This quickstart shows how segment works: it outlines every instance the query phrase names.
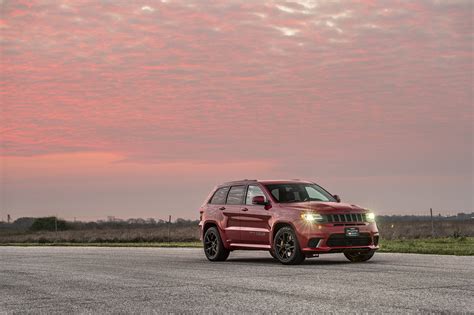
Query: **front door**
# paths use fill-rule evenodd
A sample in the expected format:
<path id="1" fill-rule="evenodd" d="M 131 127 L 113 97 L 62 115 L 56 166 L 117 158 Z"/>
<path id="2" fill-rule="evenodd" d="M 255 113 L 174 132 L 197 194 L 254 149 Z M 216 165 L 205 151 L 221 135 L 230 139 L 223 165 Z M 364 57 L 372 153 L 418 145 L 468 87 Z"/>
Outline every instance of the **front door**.
<path id="1" fill-rule="evenodd" d="M 242 242 L 246 244 L 269 245 L 271 227 L 270 229 L 269 221 L 271 218 L 271 210 L 266 210 L 264 205 L 252 205 L 252 198 L 256 196 L 264 196 L 266 201 L 268 200 L 262 190 L 258 185 L 249 185 L 244 203 L 242 206 L 242 217 L 240 218 Z"/>

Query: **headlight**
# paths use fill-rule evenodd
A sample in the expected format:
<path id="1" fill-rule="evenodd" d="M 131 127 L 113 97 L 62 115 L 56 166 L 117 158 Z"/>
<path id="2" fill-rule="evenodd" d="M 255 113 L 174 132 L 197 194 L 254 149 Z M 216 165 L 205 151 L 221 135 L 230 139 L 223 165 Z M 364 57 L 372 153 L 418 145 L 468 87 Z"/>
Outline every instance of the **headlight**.
<path id="1" fill-rule="evenodd" d="M 368 222 L 375 222 L 375 214 L 371 212 L 370 212 L 366 214 L 366 218 Z"/>
<path id="2" fill-rule="evenodd" d="M 303 213 L 301 216 L 305 221 L 310 222 L 319 221 L 323 221 L 323 217 L 319 214 L 313 213 Z"/>

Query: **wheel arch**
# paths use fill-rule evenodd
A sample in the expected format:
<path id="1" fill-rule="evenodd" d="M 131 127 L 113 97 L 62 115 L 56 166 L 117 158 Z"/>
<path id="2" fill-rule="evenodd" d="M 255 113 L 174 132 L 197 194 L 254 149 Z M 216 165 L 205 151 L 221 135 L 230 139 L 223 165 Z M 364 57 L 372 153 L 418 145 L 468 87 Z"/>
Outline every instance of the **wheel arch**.
<path id="1" fill-rule="evenodd" d="M 273 241 L 277 232 L 282 228 L 285 227 L 291 227 L 296 234 L 296 230 L 294 226 L 291 222 L 285 221 L 278 221 L 273 224 L 272 229 L 270 235 L 271 236 L 270 243 L 271 244 L 273 245 Z"/>
<path id="2" fill-rule="evenodd" d="M 206 221 L 203 226 L 202 232 L 202 236 L 204 236 L 205 232 L 210 228 L 213 227 L 217 227 L 220 233 L 220 230 L 218 226 L 217 222 L 213 221 Z"/>
<path id="3" fill-rule="evenodd" d="M 202 230 L 202 239 L 204 239 L 204 236 L 207 230 L 212 227 L 216 227 L 217 229 L 223 244 L 225 248 L 227 248 L 229 247 L 226 241 L 225 234 L 221 229 L 218 222 L 217 222 L 213 220 L 209 220 L 204 223 Z"/>

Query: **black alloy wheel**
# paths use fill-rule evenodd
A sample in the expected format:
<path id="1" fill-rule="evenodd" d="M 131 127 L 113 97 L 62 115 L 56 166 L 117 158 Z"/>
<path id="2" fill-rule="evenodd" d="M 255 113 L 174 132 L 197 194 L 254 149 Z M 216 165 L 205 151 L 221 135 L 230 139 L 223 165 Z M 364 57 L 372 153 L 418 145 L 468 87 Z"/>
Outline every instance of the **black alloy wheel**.
<path id="1" fill-rule="evenodd" d="M 212 227 L 206 230 L 203 240 L 204 250 L 206 256 L 208 260 L 213 261 L 224 261 L 228 258 L 230 251 L 223 246 L 219 233 L 216 227 Z"/>
<path id="2" fill-rule="evenodd" d="M 278 230 L 274 238 L 273 247 L 273 252 L 278 260 L 283 264 L 293 265 L 302 263 L 305 259 L 305 255 L 301 251 L 295 233 L 292 228 L 288 227 L 284 227 Z"/>

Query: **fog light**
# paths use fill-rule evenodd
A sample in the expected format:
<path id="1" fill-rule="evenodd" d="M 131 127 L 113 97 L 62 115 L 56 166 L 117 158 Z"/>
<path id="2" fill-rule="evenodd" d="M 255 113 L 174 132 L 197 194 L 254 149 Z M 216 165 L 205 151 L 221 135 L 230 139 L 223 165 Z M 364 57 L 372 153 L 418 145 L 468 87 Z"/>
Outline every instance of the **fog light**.
<path id="1" fill-rule="evenodd" d="M 322 239 L 320 238 L 311 238 L 308 243 L 308 247 L 312 248 L 316 248 L 317 247 L 319 242 Z"/>

